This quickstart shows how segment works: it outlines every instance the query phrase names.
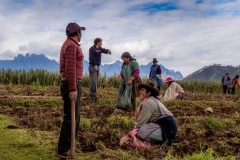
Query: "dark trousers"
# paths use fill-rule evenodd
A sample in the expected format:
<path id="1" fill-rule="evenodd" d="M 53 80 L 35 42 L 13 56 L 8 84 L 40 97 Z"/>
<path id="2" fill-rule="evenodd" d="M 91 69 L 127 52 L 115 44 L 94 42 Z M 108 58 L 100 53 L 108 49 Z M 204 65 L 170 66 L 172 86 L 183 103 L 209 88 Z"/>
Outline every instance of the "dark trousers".
<path id="1" fill-rule="evenodd" d="M 58 144 L 58 153 L 61 154 L 61 153 L 69 151 L 71 148 L 71 102 L 69 96 L 69 92 L 68 85 L 66 80 L 62 80 L 61 82 L 60 89 L 62 98 L 64 102 L 63 108 L 64 110 L 63 122 L 62 122 L 60 134 Z M 75 112 L 76 130 L 76 134 L 75 132 L 76 138 L 78 132 L 80 120 L 80 100 L 82 87 L 81 82 L 77 82 L 77 99 L 75 105 Z"/>
<path id="2" fill-rule="evenodd" d="M 155 123 L 159 124 L 161 126 L 163 138 L 164 142 L 166 140 L 168 140 L 168 145 L 171 145 L 175 138 L 176 134 L 178 130 L 178 126 L 176 121 L 174 117 L 172 116 L 168 116 L 163 118 L 162 118 L 156 121 Z"/>
<path id="3" fill-rule="evenodd" d="M 90 96 L 91 96 L 95 97 L 96 95 L 98 84 L 99 70 L 99 65 L 98 67 L 98 71 L 96 71 L 94 70 L 94 66 L 90 64 L 89 65 L 89 69 L 88 67 L 89 71 L 90 83 Z"/>
<path id="4" fill-rule="evenodd" d="M 131 98 L 132 108 L 133 106 L 133 111 L 135 111 L 137 107 L 137 105 L 136 98 Z"/>
<path id="5" fill-rule="evenodd" d="M 232 90 L 231 94 L 233 94 L 234 96 L 235 92 L 235 87 L 233 87 Z"/>
<path id="6" fill-rule="evenodd" d="M 223 85 L 223 93 L 226 94 L 226 93 L 230 94 L 230 89 L 226 86 L 228 85 Z"/>

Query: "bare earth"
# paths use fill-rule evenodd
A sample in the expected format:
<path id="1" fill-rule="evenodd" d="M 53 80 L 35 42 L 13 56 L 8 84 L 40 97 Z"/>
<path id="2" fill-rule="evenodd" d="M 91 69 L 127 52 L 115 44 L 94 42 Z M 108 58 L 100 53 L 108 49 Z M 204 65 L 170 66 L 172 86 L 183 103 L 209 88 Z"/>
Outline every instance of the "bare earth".
<path id="1" fill-rule="evenodd" d="M 172 155 L 182 157 L 187 154 L 199 153 L 200 150 L 204 150 L 211 148 L 216 152 L 218 156 L 225 156 L 232 155 L 237 156 L 240 160 L 240 101 L 238 95 L 223 95 L 221 94 L 215 95 L 196 93 L 188 93 L 183 101 L 169 102 L 165 104 L 174 115 L 177 120 L 179 126 L 179 130 L 176 137 L 182 142 L 176 143 L 171 147 L 163 146 L 156 146 L 150 149 L 139 149 L 139 153 L 143 155 L 146 158 L 165 157 L 168 149 Z M 129 132 L 121 126 L 111 127 L 109 129 L 108 122 L 108 117 L 115 115 L 129 116 L 129 118 L 133 118 L 131 111 L 116 112 L 114 105 L 97 105 L 93 99 L 82 99 L 81 112 L 81 117 L 90 119 L 94 119 L 94 128 L 89 130 L 80 126 L 78 138 L 79 143 L 77 147 L 82 149 L 83 152 L 92 152 L 100 150 L 104 147 L 115 150 L 120 149 L 119 144 L 119 138 Z M 0 98 L 0 113 L 14 118 L 18 128 L 26 128 L 44 131 L 55 131 L 58 137 L 63 113 L 61 106 L 57 106 L 55 105 L 47 107 L 39 107 L 38 105 L 29 107 L 22 107 L 17 104 L 9 103 L 9 101 L 13 101 L 22 97 L 15 98 L 9 88 L 7 89 L 1 89 L 0 94 L 3 98 Z M 225 126 L 217 129 L 213 128 L 206 123 L 206 118 L 214 118 L 220 120 L 225 120 Z M 59 101 L 62 101 L 58 92 L 58 87 L 46 90 L 47 99 L 50 96 L 55 97 L 59 97 Z M 114 98 L 114 96 L 107 94 L 107 89 L 100 90 L 98 100 L 103 99 Z M 27 89 L 23 87 L 19 93 L 23 96 L 30 96 Z M 136 152 L 135 150 L 127 146 L 120 148 L 126 150 L 130 150 L 130 152 Z M 212 107 L 213 113 L 204 110 L 208 107 Z M 82 97 L 86 97 L 87 93 L 87 89 L 83 93 Z M 11 95 L 9 97 L 5 98 L 6 92 Z M 108 89 L 114 92 L 117 89 Z M 9 126 L 9 128 L 14 128 L 17 126 Z M 102 142 L 102 147 L 98 142 Z M 33 95 L 37 97 L 42 95 Z"/>

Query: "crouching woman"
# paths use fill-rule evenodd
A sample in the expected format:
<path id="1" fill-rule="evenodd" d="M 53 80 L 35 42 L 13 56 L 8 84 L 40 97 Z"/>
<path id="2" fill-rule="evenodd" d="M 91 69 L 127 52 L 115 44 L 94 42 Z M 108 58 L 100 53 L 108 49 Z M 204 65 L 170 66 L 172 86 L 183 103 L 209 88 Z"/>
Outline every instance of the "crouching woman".
<path id="1" fill-rule="evenodd" d="M 172 113 L 156 98 L 159 94 L 159 90 L 157 89 L 157 85 L 155 80 L 149 78 L 145 84 L 139 84 L 138 87 L 140 91 L 140 96 L 141 102 L 137 109 L 137 116 L 134 118 L 136 119 L 135 126 L 133 130 L 129 132 L 129 134 L 121 138 L 120 142 L 120 146 L 125 145 L 123 144 L 128 144 L 133 147 L 145 147 L 147 148 L 154 144 L 161 144 L 166 142 L 170 145 L 174 140 L 178 129 L 176 121 Z"/>

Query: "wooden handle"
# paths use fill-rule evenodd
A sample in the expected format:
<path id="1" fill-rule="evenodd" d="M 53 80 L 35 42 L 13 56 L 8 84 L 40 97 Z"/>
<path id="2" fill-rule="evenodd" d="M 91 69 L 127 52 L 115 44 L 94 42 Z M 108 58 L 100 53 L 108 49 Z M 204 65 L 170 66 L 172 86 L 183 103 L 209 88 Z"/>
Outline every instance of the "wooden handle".
<path id="1" fill-rule="evenodd" d="M 71 103 L 71 157 L 74 158 L 75 156 L 75 134 L 76 130 L 75 115 L 75 103 L 73 100 Z"/>

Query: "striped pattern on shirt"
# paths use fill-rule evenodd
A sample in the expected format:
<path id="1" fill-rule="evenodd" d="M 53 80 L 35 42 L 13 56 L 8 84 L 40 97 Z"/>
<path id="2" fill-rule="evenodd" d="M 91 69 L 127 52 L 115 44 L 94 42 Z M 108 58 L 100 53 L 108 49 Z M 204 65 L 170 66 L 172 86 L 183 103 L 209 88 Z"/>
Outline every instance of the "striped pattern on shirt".
<path id="1" fill-rule="evenodd" d="M 63 43 L 60 54 L 60 73 L 62 77 L 65 77 L 68 83 L 69 91 L 72 92 L 77 90 L 76 85 L 76 79 L 82 79 L 83 75 L 83 64 L 84 56 L 81 49 L 79 44 L 74 40 L 71 38 L 67 38 L 65 42 Z"/>

